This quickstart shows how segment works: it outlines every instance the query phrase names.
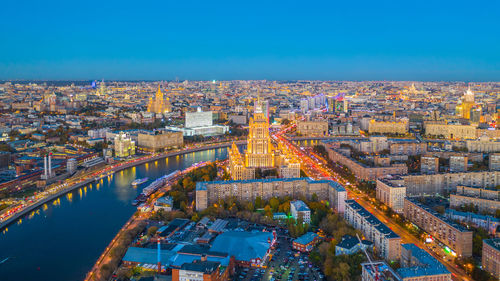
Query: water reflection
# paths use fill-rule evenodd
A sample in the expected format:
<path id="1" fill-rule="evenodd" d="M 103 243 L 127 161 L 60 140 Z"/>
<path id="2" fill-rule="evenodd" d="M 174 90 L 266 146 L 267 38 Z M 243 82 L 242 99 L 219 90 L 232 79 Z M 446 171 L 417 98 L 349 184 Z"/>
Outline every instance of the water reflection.
<path id="1" fill-rule="evenodd" d="M 123 170 L 103 179 L 74 190 L 55 200 L 41 206 L 40 210 L 32 212 L 0 232 L 0 259 L 6 257 L 14 257 L 0 267 L 0 280 L 4 281 L 19 280 L 19 272 L 23 274 L 22 280 L 49 280 L 53 281 L 82 280 L 102 251 L 117 232 L 137 209 L 130 202 L 151 182 L 161 176 L 178 169 L 186 168 L 196 162 L 227 158 L 226 149 L 218 149 L 207 152 L 191 153 L 184 156 L 177 156 L 159 160 L 154 162 Z M 135 188 L 131 188 L 131 183 L 134 179 L 148 177 L 149 181 Z M 55 271 L 54 264 L 59 265 Z"/>

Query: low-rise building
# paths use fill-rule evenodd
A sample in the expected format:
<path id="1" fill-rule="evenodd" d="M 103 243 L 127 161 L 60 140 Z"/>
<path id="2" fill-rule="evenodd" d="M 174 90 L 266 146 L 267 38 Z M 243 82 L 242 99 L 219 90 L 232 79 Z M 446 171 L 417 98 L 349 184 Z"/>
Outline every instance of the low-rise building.
<path id="1" fill-rule="evenodd" d="M 450 248 L 459 256 L 468 257 L 472 255 L 472 242 L 473 232 L 439 214 L 430 208 L 411 198 L 405 198 L 404 205 L 404 216 L 414 224 L 425 231 Z"/>
<path id="2" fill-rule="evenodd" d="M 489 272 L 496 278 L 500 279 L 500 238 L 493 239 L 487 239 L 483 240 L 482 259 L 482 263 L 483 269 Z"/>
<path id="3" fill-rule="evenodd" d="M 165 196 L 157 199 L 154 204 L 153 210 L 156 211 L 162 210 L 167 211 L 172 211 L 173 207 L 173 198 L 169 196 Z"/>
<path id="4" fill-rule="evenodd" d="M 316 245 L 320 239 L 320 238 L 316 233 L 312 232 L 309 232 L 305 234 L 292 241 L 292 248 L 295 250 L 303 252 L 309 252 L 313 249 L 314 245 Z"/>
<path id="5" fill-rule="evenodd" d="M 377 219 L 376 217 L 365 209 L 354 200 L 346 200 L 346 202 L 344 217 L 347 222 L 355 228 L 361 231 L 367 240 L 372 241 L 374 244 L 375 251 L 386 260 L 398 260 L 400 256 L 400 244 L 401 238 L 388 227 Z"/>
<path id="6" fill-rule="evenodd" d="M 234 231 L 228 231 L 221 234 L 216 237 L 210 250 L 216 252 L 225 252 L 234 257 L 237 263 L 241 266 L 250 267 L 250 266 L 257 267 L 262 267 L 266 262 L 269 257 L 272 248 L 276 242 L 277 237 L 275 232 L 256 232 Z"/>
<path id="7" fill-rule="evenodd" d="M 212 261 L 202 260 L 197 260 L 190 263 L 185 263 L 179 268 L 172 268 L 172 281 L 224 281 L 229 280 L 229 272 L 231 269 L 221 265 L 221 263 Z"/>
<path id="8" fill-rule="evenodd" d="M 290 209 L 292 217 L 297 221 L 300 219 L 301 220 L 305 223 L 309 224 L 311 220 L 311 212 L 309 208 L 303 201 L 299 200 L 295 200 L 290 202 Z"/>
<path id="9" fill-rule="evenodd" d="M 400 281 L 402 280 L 398 274 L 384 261 L 377 261 L 373 262 L 366 262 L 361 264 L 362 270 L 361 280 L 364 281 Z"/>

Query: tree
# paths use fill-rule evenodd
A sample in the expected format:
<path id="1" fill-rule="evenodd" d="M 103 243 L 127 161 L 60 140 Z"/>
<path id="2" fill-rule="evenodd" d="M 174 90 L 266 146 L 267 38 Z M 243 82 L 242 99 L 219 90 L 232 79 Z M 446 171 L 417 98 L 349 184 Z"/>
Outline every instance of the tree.
<path id="1" fill-rule="evenodd" d="M 255 200 L 255 208 L 262 208 L 263 202 L 262 203 L 262 198 L 259 196 L 257 196 Z"/>
<path id="2" fill-rule="evenodd" d="M 271 198 L 269 202 L 271 207 L 274 212 L 276 212 L 279 208 L 280 203 L 278 199 L 274 197 L 272 198 Z"/>

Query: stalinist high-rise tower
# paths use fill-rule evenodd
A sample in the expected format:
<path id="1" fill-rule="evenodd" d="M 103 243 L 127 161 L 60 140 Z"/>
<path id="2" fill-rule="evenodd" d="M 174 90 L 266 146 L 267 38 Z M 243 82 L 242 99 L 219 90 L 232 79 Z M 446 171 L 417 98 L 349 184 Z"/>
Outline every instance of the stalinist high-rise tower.
<path id="1" fill-rule="evenodd" d="M 262 107 L 262 103 L 258 100 L 255 105 L 254 117 L 249 120 L 249 134 L 247 140 L 247 149 L 243 156 L 234 142 L 229 151 L 229 171 L 233 180 L 247 180 L 255 178 L 255 172 L 257 168 L 268 169 L 277 169 L 279 177 L 288 178 L 296 178 L 300 177 L 300 163 L 293 155 L 285 153 L 284 149 L 276 148 L 271 139 L 269 131 L 269 122 Z"/>
<path id="2" fill-rule="evenodd" d="M 158 114 L 163 114 L 169 112 L 171 112 L 171 106 L 168 98 L 165 100 L 159 84 L 158 87 L 156 94 L 154 99 L 150 98 L 148 106 L 147 111 L 150 112 Z"/>
<path id="3" fill-rule="evenodd" d="M 274 167 L 274 148 L 271 142 L 271 138 L 269 132 L 269 123 L 261 107 L 261 103 L 257 101 L 258 106 L 255 107 L 254 117 L 249 119 L 249 133 L 247 141 L 247 149 L 245 153 L 245 166 L 253 168 L 265 168 Z"/>

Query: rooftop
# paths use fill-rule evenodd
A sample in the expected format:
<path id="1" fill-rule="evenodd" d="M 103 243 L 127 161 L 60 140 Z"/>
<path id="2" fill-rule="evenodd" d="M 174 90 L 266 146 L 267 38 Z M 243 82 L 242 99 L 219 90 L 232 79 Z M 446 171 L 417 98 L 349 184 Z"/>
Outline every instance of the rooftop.
<path id="1" fill-rule="evenodd" d="M 483 242 L 489 245 L 494 248 L 498 251 L 500 251 L 500 238 L 495 238 L 493 239 L 487 239 L 483 240 Z"/>
<path id="2" fill-rule="evenodd" d="M 350 206 L 357 211 L 357 213 L 364 217 L 370 224 L 375 226 L 378 231 L 385 234 L 387 238 L 399 238 L 399 235 L 398 235 L 388 227 L 380 221 L 371 213 L 365 209 L 355 201 L 351 199 L 352 200 L 347 200 L 346 199 L 345 204 Z"/>
<path id="3" fill-rule="evenodd" d="M 316 233 L 312 232 L 307 232 L 307 233 L 301 236 L 294 240 L 294 242 L 302 245 L 306 245 L 312 242 L 318 236 Z"/>
<path id="4" fill-rule="evenodd" d="M 433 216 L 437 218 L 456 229 L 461 232 L 468 232 L 472 231 L 455 222 L 450 220 L 442 215 L 436 212 L 436 211 L 421 203 L 417 200 L 413 198 L 410 198 L 406 197 L 405 199 L 421 208 L 432 215 Z"/>
<path id="5" fill-rule="evenodd" d="M 221 265 L 219 262 L 209 261 L 199 261 L 197 260 L 190 263 L 184 263 L 181 267 L 181 269 L 186 270 L 199 272 L 208 273 L 208 274 L 213 272 L 217 270 L 217 268 Z"/>
<path id="6" fill-rule="evenodd" d="M 223 233 L 216 237 L 211 248 L 211 251 L 220 252 L 227 252 L 230 256 L 235 256 L 236 260 L 245 261 L 250 261 L 257 258 L 263 259 L 271 246 L 271 242 L 274 238 L 272 232 L 253 232 L 233 231 L 229 231 Z"/>
<path id="7" fill-rule="evenodd" d="M 401 247 L 411 252 L 412 257 L 418 261 L 419 265 L 410 267 L 399 268 L 397 271 L 401 277 L 406 278 L 416 277 L 421 276 L 426 276 L 437 275 L 450 274 L 450 273 L 443 264 L 433 257 L 427 252 L 418 247 L 414 244 L 402 244 Z"/>

